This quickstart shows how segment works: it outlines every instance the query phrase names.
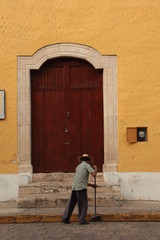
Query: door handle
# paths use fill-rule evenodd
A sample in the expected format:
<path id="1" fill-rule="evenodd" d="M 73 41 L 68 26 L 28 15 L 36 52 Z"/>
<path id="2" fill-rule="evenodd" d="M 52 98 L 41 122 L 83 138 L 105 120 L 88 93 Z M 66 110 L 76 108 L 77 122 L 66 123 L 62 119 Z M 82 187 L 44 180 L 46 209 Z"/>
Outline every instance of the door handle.
<path id="1" fill-rule="evenodd" d="M 65 142 L 65 145 L 68 146 L 71 144 L 69 142 Z"/>
<path id="2" fill-rule="evenodd" d="M 65 128 L 65 133 L 68 133 L 69 129 L 68 131 L 68 128 Z"/>

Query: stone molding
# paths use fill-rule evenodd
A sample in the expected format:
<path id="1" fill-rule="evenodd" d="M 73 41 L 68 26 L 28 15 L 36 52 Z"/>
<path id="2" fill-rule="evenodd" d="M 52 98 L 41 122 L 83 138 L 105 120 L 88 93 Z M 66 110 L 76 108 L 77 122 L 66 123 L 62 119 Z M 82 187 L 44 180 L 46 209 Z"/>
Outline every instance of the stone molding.
<path id="1" fill-rule="evenodd" d="M 98 51 L 91 47 L 84 45 L 68 43 L 61 43 L 44 47 L 39 50 L 32 56 L 18 56 L 18 154 L 19 174 L 24 176 L 32 174 L 31 155 L 31 88 L 30 69 L 39 69 L 43 63 L 50 59 L 60 57 L 73 57 L 82 59 L 87 61 L 95 67 L 95 69 L 103 69 L 103 94 L 104 116 L 104 159 L 103 172 L 116 172 L 117 168 L 118 156 L 118 136 L 117 101 L 117 60 L 116 56 L 105 56 L 101 55 Z"/>

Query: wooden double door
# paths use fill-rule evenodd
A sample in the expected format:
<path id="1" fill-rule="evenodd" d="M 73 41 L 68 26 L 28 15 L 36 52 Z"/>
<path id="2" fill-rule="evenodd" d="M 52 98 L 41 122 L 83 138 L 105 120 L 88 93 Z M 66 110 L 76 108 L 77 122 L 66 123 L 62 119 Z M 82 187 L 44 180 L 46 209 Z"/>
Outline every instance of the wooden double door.
<path id="1" fill-rule="evenodd" d="M 87 62 L 79 59 L 71 58 L 57 58 L 46 62 L 39 70 L 31 70 L 31 101 L 32 145 L 32 160 L 33 172 L 74 172 L 78 163 L 77 159 L 81 154 L 86 153 L 92 156 L 94 160 L 93 163 L 97 164 L 99 171 L 102 171 L 102 167 L 104 160 L 103 105 L 103 95 L 102 70 L 97 70 Z"/>

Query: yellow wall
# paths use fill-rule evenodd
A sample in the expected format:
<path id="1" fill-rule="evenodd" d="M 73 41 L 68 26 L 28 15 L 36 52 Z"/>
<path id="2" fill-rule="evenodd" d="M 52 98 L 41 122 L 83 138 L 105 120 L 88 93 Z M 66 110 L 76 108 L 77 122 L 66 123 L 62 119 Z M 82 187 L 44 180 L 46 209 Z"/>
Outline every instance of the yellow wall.
<path id="1" fill-rule="evenodd" d="M 5 89 L 6 93 L 6 120 L 0 120 L 0 173 L 15 173 L 18 171 L 17 160 L 17 55 L 32 55 L 40 48 L 47 45 L 56 43 L 67 42 L 77 43 L 89 45 L 97 50 L 102 54 L 113 54 L 117 55 L 118 63 L 118 116 L 119 138 L 119 160 L 118 171 L 160 171 L 160 69 L 159 65 L 160 61 L 160 0 L 99 0 L 38 0 L 0 0 L 0 89 Z M 148 142 L 132 144 L 128 144 L 126 140 L 126 127 L 133 127 L 136 126 L 148 126 Z"/>

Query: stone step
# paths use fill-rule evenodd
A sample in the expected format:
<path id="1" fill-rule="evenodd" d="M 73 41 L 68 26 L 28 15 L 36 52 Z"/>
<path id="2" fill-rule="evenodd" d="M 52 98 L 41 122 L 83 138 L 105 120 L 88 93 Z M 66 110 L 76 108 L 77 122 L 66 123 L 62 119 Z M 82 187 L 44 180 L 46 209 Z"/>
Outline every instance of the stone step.
<path id="1" fill-rule="evenodd" d="M 74 178 L 75 174 L 76 173 L 36 173 L 38 174 L 33 174 L 32 178 L 32 182 L 60 182 L 58 181 L 63 182 L 72 182 Z M 103 178 L 103 173 L 99 172 L 98 172 L 96 177 L 96 181 L 98 182 L 100 181 L 104 181 Z M 88 180 L 93 182 L 94 180 L 92 176 L 90 176 Z"/>
<path id="2" fill-rule="evenodd" d="M 66 203 L 69 198 L 71 193 L 72 183 L 75 173 L 51 173 L 45 174 L 39 173 L 41 174 L 33 174 L 33 181 L 29 185 L 25 186 L 20 186 L 19 188 L 18 207 L 24 208 L 27 207 L 65 207 Z M 107 206 L 112 202 L 115 204 L 119 202 L 120 198 L 120 190 L 118 186 L 112 187 L 108 186 L 104 181 L 102 173 L 98 173 L 97 178 L 97 185 L 101 187 L 97 187 L 96 192 L 97 206 Z M 94 189 L 88 186 L 88 196 L 89 206 L 93 206 L 94 202 Z M 89 180 L 90 183 L 94 183 L 94 178 L 90 175 Z"/>
<path id="3" fill-rule="evenodd" d="M 40 195 L 32 197 L 31 196 L 20 198 L 18 202 L 18 207 L 21 208 L 39 208 L 37 207 L 44 208 L 50 208 L 65 207 L 70 196 L 71 195 L 59 196 L 58 198 L 52 195 L 47 195 L 47 196 L 43 194 L 44 195 Z M 97 207 L 112 206 L 120 206 L 121 202 L 119 201 L 121 200 L 118 196 L 114 196 L 113 193 L 110 197 L 110 195 L 104 196 L 104 195 L 96 197 L 96 205 Z M 93 207 L 94 205 L 94 194 L 92 195 L 88 195 L 88 205 L 89 207 Z"/>
<path id="4" fill-rule="evenodd" d="M 52 187 L 44 186 L 39 187 L 31 186 L 27 186 L 23 187 L 20 187 L 19 190 L 19 196 L 24 196 L 36 194 L 55 194 L 57 195 L 61 193 L 66 194 L 69 192 L 71 192 L 71 186 L 59 186 Z M 106 186 L 102 187 L 97 187 L 96 192 L 98 194 L 104 193 L 109 194 L 115 193 L 115 190 Z M 94 189 L 88 187 L 88 193 L 90 193 L 94 192 Z M 118 190 L 117 191 L 118 193 Z"/>
<path id="5" fill-rule="evenodd" d="M 28 198 L 45 198 L 43 199 L 50 198 L 57 198 L 57 194 L 36 194 L 32 195 L 20 196 L 19 199 Z M 116 199 L 118 198 L 118 194 L 116 192 L 112 193 L 111 192 L 107 194 L 104 193 L 96 194 L 96 198 L 103 198 L 105 197 L 107 199 L 112 199 L 110 198 L 115 197 Z M 58 194 L 59 199 L 60 198 L 69 198 L 71 193 L 71 191 L 65 194 L 61 193 Z M 87 192 L 88 197 L 94 198 L 94 192 Z"/>
<path id="6" fill-rule="evenodd" d="M 51 193 L 55 194 L 62 193 L 64 194 L 71 191 L 72 187 L 72 185 L 70 185 L 67 183 L 62 183 L 56 182 L 58 183 L 54 183 L 48 182 L 50 183 L 36 183 L 25 186 L 20 186 L 19 189 L 19 196 L 27 195 L 32 194 L 51 194 Z M 109 192 L 113 192 L 115 191 L 113 188 L 109 187 L 106 185 L 97 185 L 99 186 L 96 190 L 97 194 L 100 193 L 104 193 L 104 191 L 107 195 Z M 95 190 L 91 187 L 88 187 L 88 192 L 92 192 Z M 118 192 L 118 189 L 117 190 Z"/>

